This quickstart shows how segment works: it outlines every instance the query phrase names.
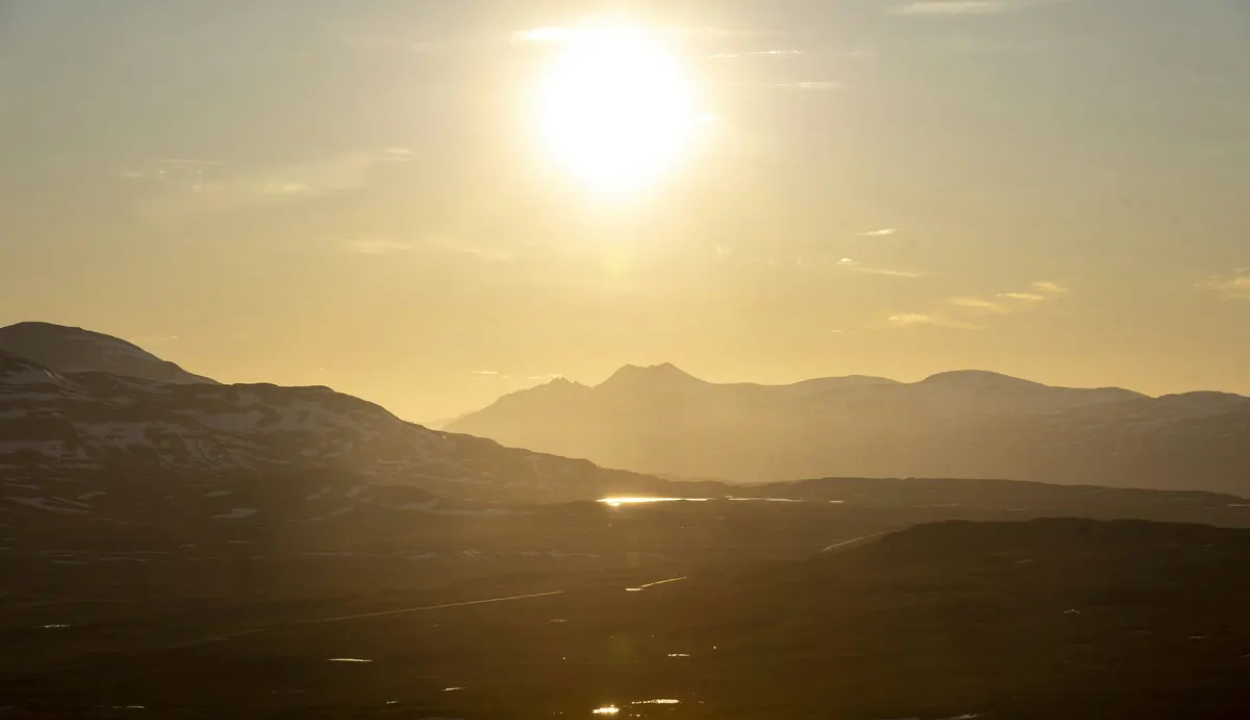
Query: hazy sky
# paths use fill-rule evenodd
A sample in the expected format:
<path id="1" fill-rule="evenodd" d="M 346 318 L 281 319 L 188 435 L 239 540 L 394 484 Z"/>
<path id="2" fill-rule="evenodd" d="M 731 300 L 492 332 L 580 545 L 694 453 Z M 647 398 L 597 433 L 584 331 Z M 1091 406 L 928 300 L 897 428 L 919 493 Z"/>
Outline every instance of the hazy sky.
<path id="1" fill-rule="evenodd" d="M 190 369 L 223 380 L 332 385 L 422 421 L 457 413 L 554 374 L 596 382 L 622 364 L 672 362 L 707 379 L 776 382 L 859 372 L 911 380 L 949 368 L 987 368 L 1055 384 L 1122 385 L 1153 393 L 1208 388 L 1250 393 L 1250 4 L 1244 0 L 672 0 L 626 3 L 538 0 L 0 0 L 0 325 L 35 318 L 118 334 Z M 528 108 L 554 43 L 526 41 L 524 30 L 566 27 L 622 7 L 670 47 L 693 79 L 693 99 L 708 122 L 671 171 L 625 197 L 605 198 L 572 177 L 535 135 Z"/>

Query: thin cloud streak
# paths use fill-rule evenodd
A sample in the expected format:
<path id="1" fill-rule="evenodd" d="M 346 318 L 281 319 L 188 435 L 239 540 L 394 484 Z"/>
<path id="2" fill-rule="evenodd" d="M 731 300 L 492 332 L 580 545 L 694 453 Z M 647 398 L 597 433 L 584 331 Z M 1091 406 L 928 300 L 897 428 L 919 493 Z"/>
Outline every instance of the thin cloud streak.
<path id="1" fill-rule="evenodd" d="M 863 237 L 881 237 L 893 235 L 897 233 L 897 230 L 893 228 L 885 228 L 882 229 L 858 233 L 858 236 Z"/>
<path id="2" fill-rule="evenodd" d="M 500 249 L 481 246 L 469 242 L 446 237 L 436 237 L 419 244 L 382 238 L 371 238 L 355 240 L 345 243 L 344 247 L 351 252 L 367 255 L 393 255 L 410 253 L 424 248 L 455 255 L 460 255 L 487 262 L 503 262 L 513 259 L 513 254 Z"/>
<path id="3" fill-rule="evenodd" d="M 912 279 L 917 279 L 927 277 L 930 273 L 923 271 L 901 270 L 885 268 L 852 266 L 851 269 L 856 272 L 866 274 L 890 277 Z"/>
<path id="4" fill-rule="evenodd" d="M 994 297 L 1008 302 L 997 302 L 974 296 L 962 296 L 949 299 L 933 311 L 924 313 L 906 313 L 892 316 L 888 319 L 891 326 L 904 328 L 925 325 L 966 329 L 980 329 L 966 317 L 1008 316 L 1037 307 L 1042 303 L 1058 298 L 1069 292 L 1067 287 L 1055 281 L 1038 281 L 1031 284 L 1032 292 L 1012 292 L 1000 293 Z"/>
<path id="5" fill-rule="evenodd" d="M 510 37 L 512 44 L 567 44 L 581 41 L 594 34 L 599 26 L 589 25 L 585 27 L 553 26 L 545 26 L 518 30 L 511 33 Z M 748 36 L 751 32 L 712 27 L 664 27 L 654 31 L 662 35 L 692 38 L 727 38 Z M 762 51 L 766 54 L 773 51 Z M 776 51 L 783 53 L 792 51 Z"/>
<path id="6" fill-rule="evenodd" d="M 1051 281 L 1039 281 L 1032 284 L 1032 288 L 1040 293 L 1048 295 L 1059 295 L 1068 293 L 1068 288 L 1058 283 Z"/>
<path id="7" fill-rule="evenodd" d="M 958 16 L 995 14 L 1007 11 L 1009 7 L 1007 3 L 1002 0 L 923 0 L 896 7 L 890 10 L 891 14 L 902 16 Z"/>
<path id="8" fill-rule="evenodd" d="M 968 311 L 977 313 L 1000 314 L 1009 314 L 1012 310 L 1004 305 L 980 298 L 976 297 L 959 297 L 949 301 L 952 306 Z"/>
<path id="9" fill-rule="evenodd" d="M 347 249 L 356 253 L 368 255 L 392 255 L 410 252 L 414 247 L 409 243 L 380 239 L 353 240 L 345 245 Z"/>
<path id="10" fill-rule="evenodd" d="M 407 149 L 394 147 L 383 150 L 365 150 L 287 164 L 249 165 L 211 160 L 176 158 L 164 158 L 136 168 L 127 168 L 120 172 L 121 178 L 135 183 L 137 211 L 155 221 L 180 221 L 207 214 L 225 214 L 248 211 L 358 191 L 364 188 L 383 165 L 408 161 Z"/>
<path id="11" fill-rule="evenodd" d="M 995 15 L 1009 12 L 1020 11 L 1036 7 L 1061 3 L 1069 0 L 917 0 L 912 2 L 894 6 L 889 11 L 891 15 L 917 17 L 959 17 Z"/>
<path id="12" fill-rule="evenodd" d="M 906 328 L 929 326 L 957 329 L 976 330 L 981 328 L 976 324 L 940 313 L 906 313 L 894 315 L 888 318 L 889 324 L 895 327 Z"/>
<path id="13" fill-rule="evenodd" d="M 886 268 L 861 266 L 857 261 L 847 257 L 843 257 L 835 263 L 840 267 L 843 267 L 854 272 L 873 275 L 877 275 L 891 277 L 915 279 L 929 276 L 927 272 L 922 271 L 902 270 Z"/>
<path id="14" fill-rule="evenodd" d="M 841 87 L 841 82 L 824 80 L 822 81 L 807 81 L 776 83 L 777 87 L 793 89 L 817 91 L 837 89 Z"/>
<path id="15" fill-rule="evenodd" d="M 734 60 L 749 57 L 792 57 L 808 54 L 808 51 L 795 49 L 784 50 L 778 49 L 772 50 L 748 51 L 746 52 L 720 53 L 709 56 L 712 60 Z"/>
<path id="16" fill-rule="evenodd" d="M 1233 275 L 1216 278 L 1207 284 L 1209 288 L 1213 289 L 1225 298 L 1232 300 L 1250 300 L 1250 268 L 1237 269 Z"/>
<path id="17" fill-rule="evenodd" d="M 454 254 L 468 256 L 479 260 L 491 262 L 505 262 L 513 259 L 515 255 L 511 252 L 498 248 L 483 245 L 452 237 L 438 237 L 430 242 L 435 248 Z"/>

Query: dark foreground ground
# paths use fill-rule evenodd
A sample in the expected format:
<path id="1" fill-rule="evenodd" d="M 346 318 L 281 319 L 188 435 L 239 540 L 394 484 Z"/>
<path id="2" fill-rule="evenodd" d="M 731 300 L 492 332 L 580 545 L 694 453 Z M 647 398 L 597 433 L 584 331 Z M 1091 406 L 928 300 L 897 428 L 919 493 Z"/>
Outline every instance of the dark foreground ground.
<path id="1" fill-rule="evenodd" d="M 274 558 L 254 572 L 324 574 L 318 592 L 163 596 L 113 591 L 75 598 L 10 598 L 0 622 L 0 717 L 253 718 L 564 718 L 617 716 L 642 718 L 1051 719 L 1245 718 L 1250 714 L 1249 530 L 1127 521 L 1041 520 L 1029 522 L 948 522 L 839 540 L 848 543 L 795 560 L 741 556 L 717 559 L 706 552 L 633 562 L 527 556 L 477 565 L 424 565 L 410 559 Z M 676 511 L 637 507 L 630 514 Z"/>

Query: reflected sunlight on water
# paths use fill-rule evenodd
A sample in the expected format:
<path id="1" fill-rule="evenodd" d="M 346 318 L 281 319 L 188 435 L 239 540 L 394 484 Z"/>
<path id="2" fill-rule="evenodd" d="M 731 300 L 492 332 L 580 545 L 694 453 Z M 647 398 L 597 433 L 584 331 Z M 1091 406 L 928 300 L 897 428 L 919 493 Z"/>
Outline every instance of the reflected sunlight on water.
<path id="1" fill-rule="evenodd" d="M 645 497 L 606 497 L 597 501 L 615 508 L 627 505 L 634 505 L 685 501 L 690 502 L 707 502 L 715 498 Z M 726 500 L 740 502 L 759 502 L 803 504 L 817 502 L 826 502 L 830 504 L 845 504 L 843 500 L 816 501 L 786 498 L 756 497 L 728 497 Z"/>
<path id="2" fill-rule="evenodd" d="M 601 499 L 597 501 L 615 507 L 619 507 L 623 505 L 665 502 L 675 502 L 682 501 L 705 502 L 711 498 L 683 498 L 661 497 L 611 497 Z"/>
<path id="3" fill-rule="evenodd" d="M 593 710 L 593 714 L 602 715 L 617 715 L 620 711 L 618 707 L 611 705 L 610 705 L 597 708 Z"/>

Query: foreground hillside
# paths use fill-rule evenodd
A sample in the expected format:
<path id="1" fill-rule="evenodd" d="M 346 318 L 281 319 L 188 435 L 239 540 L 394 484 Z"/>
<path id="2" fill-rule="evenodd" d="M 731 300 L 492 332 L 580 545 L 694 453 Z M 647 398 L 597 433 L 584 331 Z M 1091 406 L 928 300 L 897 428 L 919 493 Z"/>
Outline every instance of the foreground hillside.
<path id="1" fill-rule="evenodd" d="M 1245 675 L 1250 632 L 1243 610 L 1250 601 L 1250 584 L 1239 579 L 1250 555 L 1250 531 L 1149 523 L 1046 520 L 1026 523 L 941 523 L 870 538 L 800 560 L 708 568 L 679 575 L 625 568 L 610 572 L 538 571 L 386 593 L 369 584 L 352 593 L 298 601 L 164 605 L 158 613 L 142 607 L 47 605 L 9 613 L 0 634 L 14 652 L 42 654 L 6 668 L 0 688 L 13 716 L 102 717 L 202 718 L 213 717 L 456 717 L 471 718 L 590 717 L 612 713 L 647 718 L 889 718 L 1086 719 L 1240 718 L 1250 701 Z"/>
<path id="2" fill-rule="evenodd" d="M 1220 393 L 1194 393 L 1154 398 L 1118 388 L 1081 389 L 1053 387 L 992 373 L 971 371 L 943 373 L 914 384 L 877 378 L 824 378 L 786 386 L 708 383 L 667 364 L 649 368 L 625 367 L 599 386 L 590 387 L 561 380 L 507 396 L 485 409 L 457 419 L 447 429 L 494 439 L 506 445 L 588 459 L 601 464 L 651 473 L 748 481 L 830 476 L 1007 478 L 1048 482 L 1173 489 L 1197 489 L 1246 494 L 1250 487 L 1250 398 Z"/>
<path id="3" fill-rule="evenodd" d="M 56 514 L 82 513 L 84 498 L 140 492 L 139 487 L 155 482 L 174 492 L 227 493 L 249 475 L 300 476 L 331 473 L 351 484 L 402 485 L 470 500 L 545 502 L 654 491 L 663 481 L 631 473 L 603 470 L 588 462 L 505 448 L 492 441 L 435 431 L 402 421 L 379 406 L 322 387 L 288 388 L 275 386 L 164 383 L 100 373 L 61 374 L 30 360 L 0 352 L 0 466 L 9 500 Z"/>

